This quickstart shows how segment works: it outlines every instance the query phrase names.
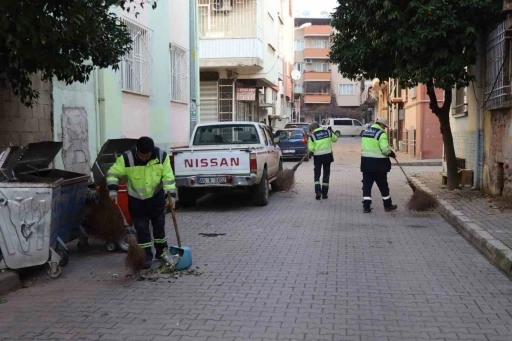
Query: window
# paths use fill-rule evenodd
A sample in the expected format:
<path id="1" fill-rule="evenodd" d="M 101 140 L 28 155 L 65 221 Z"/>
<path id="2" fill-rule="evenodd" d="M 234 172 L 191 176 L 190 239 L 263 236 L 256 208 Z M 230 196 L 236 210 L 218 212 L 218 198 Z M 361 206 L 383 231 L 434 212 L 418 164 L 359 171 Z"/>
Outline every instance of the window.
<path id="1" fill-rule="evenodd" d="M 294 69 L 300 71 L 300 72 L 304 72 L 305 70 L 305 64 L 303 63 L 295 63 L 294 65 Z"/>
<path id="2" fill-rule="evenodd" d="M 413 88 L 409 88 L 409 97 L 412 99 L 416 98 L 416 87 L 411 87 Z"/>
<path id="3" fill-rule="evenodd" d="M 303 40 L 295 40 L 295 51 L 303 51 L 305 47 L 305 41 Z"/>
<path id="4" fill-rule="evenodd" d="M 152 61 L 149 48 L 149 38 L 150 30 L 130 21 L 127 19 L 122 18 L 121 20 L 126 26 L 128 32 L 132 40 L 132 47 L 130 51 L 125 54 L 120 66 L 122 89 L 125 90 L 147 95 L 150 95 L 150 77 L 152 65 Z"/>
<path id="5" fill-rule="evenodd" d="M 327 63 L 313 63 L 312 66 L 312 70 L 316 72 L 328 72 L 329 70 L 329 64 Z"/>
<path id="6" fill-rule="evenodd" d="M 328 40 L 312 40 L 312 47 L 315 48 L 328 48 Z"/>
<path id="7" fill-rule="evenodd" d="M 274 89 L 270 90 L 272 91 L 272 100 L 273 102 L 277 102 L 278 94 L 278 92 Z"/>
<path id="8" fill-rule="evenodd" d="M 215 125 L 199 127 L 194 138 L 194 145 L 207 145 L 230 144 L 254 144 L 259 142 L 257 131 L 254 126 L 250 125 Z"/>
<path id="9" fill-rule="evenodd" d="M 270 45 L 275 51 L 279 49 L 277 43 L 279 35 L 276 31 L 276 27 L 275 22 L 273 18 L 270 14 L 268 14 L 267 19 L 267 39 L 268 45 Z"/>
<path id="10" fill-rule="evenodd" d="M 468 112 L 467 103 L 467 87 L 463 87 L 459 89 L 456 89 L 455 91 L 454 106 L 452 111 L 452 115 L 455 116 L 466 116 Z"/>
<path id="11" fill-rule="evenodd" d="M 338 95 L 355 95 L 355 85 L 353 84 L 339 84 L 338 93 Z"/>
<path id="12" fill-rule="evenodd" d="M 170 97 L 172 101 L 183 102 L 188 102 L 188 78 L 187 55 L 187 51 L 178 46 L 171 44 L 170 49 L 170 77 L 170 86 L 171 92 Z"/>
<path id="13" fill-rule="evenodd" d="M 303 93 L 303 86 L 301 85 L 295 85 L 294 92 L 297 93 Z"/>
<path id="14" fill-rule="evenodd" d="M 362 123 L 359 121 L 357 120 L 355 120 L 353 121 L 355 126 L 362 126 Z"/>
<path id="15" fill-rule="evenodd" d="M 334 120 L 334 125 L 337 126 L 352 126 L 352 120 L 345 119 L 347 120 Z"/>

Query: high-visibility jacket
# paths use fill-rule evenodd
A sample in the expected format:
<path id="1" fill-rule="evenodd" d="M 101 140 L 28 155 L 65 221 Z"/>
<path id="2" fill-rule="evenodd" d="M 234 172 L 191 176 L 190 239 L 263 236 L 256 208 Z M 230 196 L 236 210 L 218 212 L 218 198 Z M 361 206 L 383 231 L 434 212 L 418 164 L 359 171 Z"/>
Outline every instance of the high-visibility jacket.
<path id="1" fill-rule="evenodd" d="M 379 125 L 375 124 L 363 132 L 361 142 L 362 147 L 361 154 L 361 172 L 389 172 L 391 169 L 391 163 L 389 157 L 392 151 L 389 146 L 388 137 L 384 130 Z"/>
<path id="2" fill-rule="evenodd" d="M 308 142 L 308 147 L 315 157 L 316 156 L 327 155 L 332 153 L 332 143 L 337 141 L 338 137 L 330 131 L 322 128 L 316 128 L 309 137 Z"/>
<path id="3" fill-rule="evenodd" d="M 169 156 L 165 152 L 158 148 L 154 148 L 151 158 L 147 162 L 143 162 L 136 157 L 136 150 L 129 150 L 118 157 L 114 165 L 107 171 L 107 185 L 109 190 L 117 191 L 119 188 L 119 183 L 120 179 L 126 177 L 128 195 L 132 198 L 143 200 L 149 199 L 159 193 L 162 189 L 166 192 L 176 192 L 175 178 L 170 163 Z"/>

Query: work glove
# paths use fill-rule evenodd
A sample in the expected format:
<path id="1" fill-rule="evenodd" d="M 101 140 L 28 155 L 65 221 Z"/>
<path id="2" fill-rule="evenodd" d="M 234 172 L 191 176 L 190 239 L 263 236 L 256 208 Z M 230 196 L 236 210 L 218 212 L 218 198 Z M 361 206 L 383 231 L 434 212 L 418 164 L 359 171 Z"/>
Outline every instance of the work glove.
<path id="1" fill-rule="evenodd" d="M 167 192 L 167 196 L 169 196 L 170 194 L 171 202 L 168 204 L 171 204 L 173 208 L 174 206 L 175 208 L 176 202 L 176 193 L 172 192 Z"/>
<path id="2" fill-rule="evenodd" d="M 391 152 L 388 156 L 394 159 L 396 159 L 396 155 L 394 151 L 391 151 Z"/>
<path id="3" fill-rule="evenodd" d="M 109 191 L 109 198 L 114 201 L 116 201 L 118 197 L 118 192 L 116 191 Z"/>

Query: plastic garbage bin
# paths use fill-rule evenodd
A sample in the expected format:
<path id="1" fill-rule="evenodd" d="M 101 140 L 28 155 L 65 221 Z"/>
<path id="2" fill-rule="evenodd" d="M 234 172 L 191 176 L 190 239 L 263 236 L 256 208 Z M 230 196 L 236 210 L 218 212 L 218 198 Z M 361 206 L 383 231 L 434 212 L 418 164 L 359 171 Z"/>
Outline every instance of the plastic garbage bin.
<path id="1" fill-rule="evenodd" d="M 83 219 L 85 212 L 85 201 L 89 177 L 88 175 L 62 170 L 50 168 L 50 165 L 62 147 L 62 142 L 44 141 L 46 142 L 32 143 L 24 148 L 22 154 L 14 168 L 14 174 L 19 177 L 23 175 L 25 179 L 33 177 L 34 181 L 37 179 L 62 179 L 59 200 L 57 204 L 58 209 L 55 216 L 56 224 L 51 232 L 50 241 L 51 247 L 55 249 L 61 258 L 61 265 L 66 265 L 68 260 L 67 249 L 66 244 L 74 239 L 87 240 L 87 235 L 82 226 Z"/>
<path id="2" fill-rule="evenodd" d="M 107 140 L 101 149 L 93 165 L 92 170 L 93 175 L 96 188 L 98 189 L 101 183 L 111 166 L 115 163 L 117 158 L 122 155 L 126 151 L 136 147 L 137 139 L 132 139 L 124 138 L 122 139 L 113 139 Z M 128 206 L 128 197 L 125 180 L 121 179 L 118 195 L 118 204 L 122 212 L 127 223 L 127 229 L 132 225 L 132 221 Z M 105 246 L 107 250 L 112 251 L 119 249 L 123 251 L 128 251 L 128 245 L 125 234 L 116 240 L 106 242 Z"/>
<path id="3" fill-rule="evenodd" d="M 25 178 L 25 176 L 13 177 L 13 171 L 18 160 L 19 152 L 15 147 L 3 151 L 0 158 L 0 221 L 0 269 L 18 269 L 42 265 L 49 263 L 48 274 L 55 279 L 61 274 L 60 257 L 50 244 L 51 231 L 57 227 L 58 205 L 60 199 L 62 179 L 43 179 L 31 177 Z"/>

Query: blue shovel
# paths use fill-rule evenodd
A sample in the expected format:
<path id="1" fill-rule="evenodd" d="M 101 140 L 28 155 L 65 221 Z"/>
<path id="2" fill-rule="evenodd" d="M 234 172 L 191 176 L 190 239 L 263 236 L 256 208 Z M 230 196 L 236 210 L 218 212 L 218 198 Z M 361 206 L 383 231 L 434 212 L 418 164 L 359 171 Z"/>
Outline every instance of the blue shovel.
<path id="1" fill-rule="evenodd" d="M 170 246 L 169 251 L 171 255 L 179 255 L 181 258 L 176 266 L 176 270 L 181 270 L 188 269 L 192 264 L 192 251 L 190 247 L 182 246 L 181 243 L 176 216 L 175 209 L 170 193 L 168 193 L 168 199 L 172 218 L 174 227 L 176 234 L 177 242 L 178 246 Z"/>

